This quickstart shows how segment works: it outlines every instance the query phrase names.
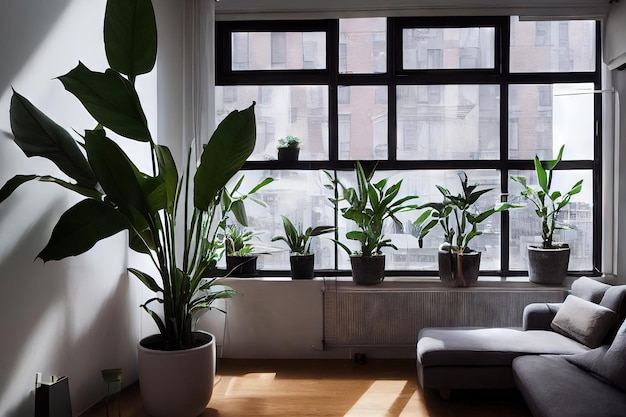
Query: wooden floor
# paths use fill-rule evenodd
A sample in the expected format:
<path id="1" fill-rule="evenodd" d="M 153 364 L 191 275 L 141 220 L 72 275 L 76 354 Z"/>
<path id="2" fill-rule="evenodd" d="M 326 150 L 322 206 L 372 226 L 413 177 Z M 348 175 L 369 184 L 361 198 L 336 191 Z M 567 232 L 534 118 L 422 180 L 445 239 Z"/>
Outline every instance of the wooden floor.
<path id="1" fill-rule="evenodd" d="M 528 417 L 532 416 L 517 391 L 454 391 L 449 402 L 441 400 L 435 391 L 423 391 L 416 383 L 415 360 L 369 359 L 366 364 L 356 365 L 351 360 L 247 360 L 219 359 L 217 372 L 219 381 L 216 383 L 212 399 L 202 417 L 360 417 Z M 136 383 L 124 391 L 121 400 L 123 417 L 147 417 L 140 400 Z M 82 417 L 106 417 L 106 410 L 101 404 L 84 413 Z"/>

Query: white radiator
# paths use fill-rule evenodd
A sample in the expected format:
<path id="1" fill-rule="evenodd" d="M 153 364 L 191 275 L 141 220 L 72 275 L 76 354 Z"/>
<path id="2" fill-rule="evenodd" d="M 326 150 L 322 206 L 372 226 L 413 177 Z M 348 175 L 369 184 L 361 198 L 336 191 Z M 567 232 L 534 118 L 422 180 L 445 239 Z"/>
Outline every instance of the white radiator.
<path id="1" fill-rule="evenodd" d="M 418 285 L 393 282 L 385 282 L 373 287 L 356 286 L 352 282 L 327 280 L 325 284 L 324 299 L 324 342 L 326 346 L 366 346 L 397 347 L 412 346 L 416 344 L 419 330 L 425 327 L 456 326 L 518 327 L 522 325 L 522 314 L 524 306 L 533 302 L 559 302 L 564 299 L 566 290 L 560 287 L 546 288 L 529 287 L 525 288 L 513 288 L 505 284 L 501 288 L 485 285 L 466 288 L 446 288 L 436 284 Z"/>

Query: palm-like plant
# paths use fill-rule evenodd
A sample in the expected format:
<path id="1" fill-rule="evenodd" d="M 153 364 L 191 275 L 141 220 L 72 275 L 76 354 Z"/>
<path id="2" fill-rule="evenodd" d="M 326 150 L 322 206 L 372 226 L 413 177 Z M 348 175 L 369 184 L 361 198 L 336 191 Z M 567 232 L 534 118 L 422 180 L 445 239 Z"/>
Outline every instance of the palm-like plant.
<path id="1" fill-rule="evenodd" d="M 338 205 L 345 201 L 348 205 L 339 209 L 343 217 L 356 223 L 359 230 L 346 232 L 346 238 L 360 242 L 360 255 L 365 256 L 381 255 L 383 246 L 397 249 L 390 239 L 386 238 L 383 229 L 384 224 L 388 219 L 401 226 L 402 224 L 397 217 L 398 213 L 412 210 L 418 207 L 414 204 L 406 204 L 418 196 L 408 196 L 397 198 L 402 184 L 402 180 L 390 185 L 387 178 L 372 184 L 375 167 L 366 175 L 361 163 L 357 161 L 356 168 L 357 188 L 351 187 L 345 185 L 337 178 L 327 171 L 324 171 L 331 182 L 326 187 L 333 190 L 337 187 L 340 191 L 338 196 L 329 200 L 333 203 Z M 334 241 L 351 256 L 352 252 L 343 242 L 336 240 Z"/>
<path id="2" fill-rule="evenodd" d="M 477 184 L 470 184 L 467 176 L 463 171 L 459 176 L 462 190 L 457 195 L 453 194 L 446 188 L 440 185 L 436 186 L 443 197 L 443 201 L 424 204 L 419 209 L 427 209 L 414 221 L 418 234 L 419 244 L 432 228 L 439 224 L 443 230 L 445 247 L 455 252 L 466 253 L 471 251 L 469 244 L 472 239 L 483 233 L 478 229 L 478 225 L 495 213 L 520 206 L 509 203 L 502 203 L 483 211 L 476 209 L 476 203 L 480 197 L 493 190 L 493 188 L 479 189 Z"/>
<path id="3" fill-rule="evenodd" d="M 285 235 L 283 236 L 276 236 L 272 238 L 272 241 L 282 240 L 287 244 L 292 254 L 297 255 L 306 255 L 310 254 L 310 246 L 312 237 L 335 231 L 335 227 L 331 226 L 318 226 L 314 228 L 309 227 L 304 231 L 301 223 L 295 226 L 291 220 L 285 216 L 281 216 L 282 218 Z"/>
<path id="4" fill-rule="evenodd" d="M 555 230 L 565 228 L 557 224 L 558 214 L 570 201 L 572 196 L 581 192 L 583 180 L 579 180 L 570 190 L 564 193 L 557 191 L 551 191 L 553 175 L 553 171 L 556 166 L 561 160 L 564 149 L 564 144 L 560 149 L 556 159 L 547 161 L 540 161 L 537 155 L 534 159 L 534 165 L 538 183 L 538 188 L 534 188 L 528 185 L 525 177 L 519 176 L 511 176 L 512 180 L 522 185 L 523 189 L 521 195 L 532 203 L 535 208 L 535 212 L 541 221 L 542 239 L 542 247 L 545 249 L 552 249 L 556 247 L 553 243 L 553 237 Z"/>
<path id="5" fill-rule="evenodd" d="M 231 297 L 234 292 L 229 288 L 213 290 L 214 279 L 206 281 L 202 278 L 206 270 L 214 268 L 221 252 L 217 235 L 222 215 L 220 207 L 226 183 L 242 166 L 255 147 L 254 105 L 243 111 L 234 111 L 222 121 L 205 147 L 195 173 L 190 171 L 193 164 L 188 156 L 185 171 L 180 174 L 168 147 L 157 144 L 151 133 L 135 85 L 136 77 L 151 71 L 156 60 L 157 37 L 154 11 L 150 0 L 108 0 L 106 8 L 104 26 L 105 49 L 110 68 L 103 73 L 93 71 L 80 63 L 66 75 L 59 77 L 65 88 L 77 98 L 97 122 L 96 128 L 87 129 L 78 141 L 17 92 L 13 94 L 10 107 L 10 118 L 14 141 L 28 157 L 43 157 L 55 163 L 70 180 L 46 175 L 16 175 L 0 189 L 0 204 L 20 186 L 32 180 L 54 183 L 86 197 L 62 215 L 51 234 L 50 240 L 38 256 L 46 262 L 84 253 L 100 240 L 123 231 L 129 232 L 129 248 L 149 256 L 160 278 L 156 279 L 149 272 L 127 269 L 156 295 L 141 305 L 155 321 L 163 337 L 166 349 L 174 350 L 192 347 L 194 324 L 198 314 L 210 308 L 215 299 Z M 141 172 L 120 146 L 109 137 L 111 133 L 146 145 L 152 164 L 151 172 Z M 163 314 L 159 315 L 150 307 L 154 302 L 163 306 Z M 177 221 L 184 221 L 182 237 L 177 232 Z"/>

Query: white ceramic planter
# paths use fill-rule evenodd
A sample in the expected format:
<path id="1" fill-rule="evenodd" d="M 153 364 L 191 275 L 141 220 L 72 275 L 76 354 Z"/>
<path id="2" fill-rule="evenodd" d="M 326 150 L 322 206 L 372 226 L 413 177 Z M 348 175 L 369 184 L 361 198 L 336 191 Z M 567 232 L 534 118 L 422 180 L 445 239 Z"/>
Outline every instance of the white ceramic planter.
<path id="1" fill-rule="evenodd" d="M 153 417 L 195 417 L 203 413 L 212 395 L 215 376 L 215 364 L 216 360 L 215 337 L 207 332 L 196 332 L 197 336 L 203 339 L 206 343 L 198 347 L 186 350 L 174 351 L 164 351 L 147 348 L 151 341 L 157 340 L 161 335 L 147 336 L 138 344 L 138 366 L 140 390 L 142 401 L 148 414 Z"/>

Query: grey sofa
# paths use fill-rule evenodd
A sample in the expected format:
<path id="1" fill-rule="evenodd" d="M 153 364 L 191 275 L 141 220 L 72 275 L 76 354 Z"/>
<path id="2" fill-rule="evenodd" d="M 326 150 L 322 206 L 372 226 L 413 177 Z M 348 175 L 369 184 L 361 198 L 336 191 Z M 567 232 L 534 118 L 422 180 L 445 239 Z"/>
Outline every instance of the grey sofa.
<path id="1" fill-rule="evenodd" d="M 573 282 L 570 293 L 563 303 L 547 304 L 530 304 L 524 309 L 522 328 L 425 328 L 420 331 L 417 346 L 417 370 L 419 383 L 424 388 L 438 389 L 443 397 L 448 397 L 452 389 L 484 389 L 519 388 L 534 417 L 571 416 L 626 416 L 626 325 L 623 320 L 626 315 L 626 285 L 614 285 L 594 279 L 582 277 Z"/>

